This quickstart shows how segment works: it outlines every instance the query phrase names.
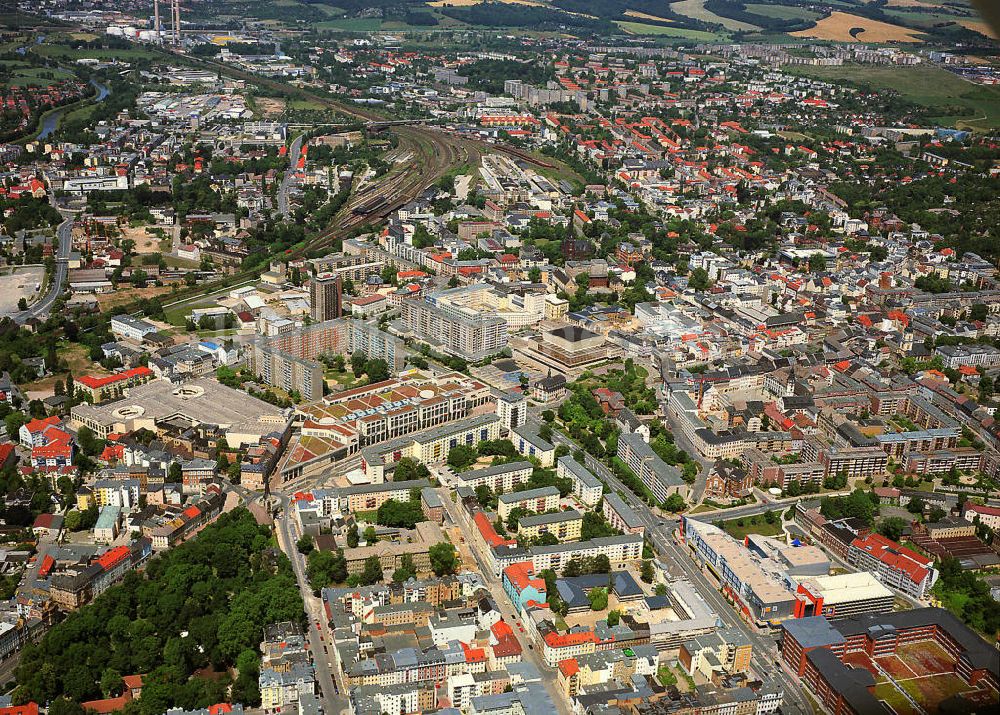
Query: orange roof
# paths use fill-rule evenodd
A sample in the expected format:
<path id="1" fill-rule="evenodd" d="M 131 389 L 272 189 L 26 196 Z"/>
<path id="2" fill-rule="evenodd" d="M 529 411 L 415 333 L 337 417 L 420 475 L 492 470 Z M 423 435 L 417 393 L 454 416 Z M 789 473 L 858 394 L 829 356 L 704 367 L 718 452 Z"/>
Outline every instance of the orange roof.
<path id="1" fill-rule="evenodd" d="M 38 705 L 34 702 L 30 702 L 23 705 L 0 708 L 0 715 L 38 715 Z"/>
<path id="2" fill-rule="evenodd" d="M 129 554 L 129 547 L 122 545 L 110 549 L 98 557 L 97 561 L 105 570 L 109 570 L 121 563 Z"/>
<path id="3" fill-rule="evenodd" d="M 33 419 L 24 425 L 30 433 L 40 432 L 47 428 L 47 427 L 59 425 L 61 421 L 58 417 L 54 415 L 43 419 Z"/>
<path id="4" fill-rule="evenodd" d="M 94 389 L 99 389 L 105 386 L 130 379 L 134 377 L 147 377 L 151 378 L 153 374 L 149 368 L 144 366 L 140 366 L 135 368 L 104 377 L 82 376 L 76 379 L 77 383 L 84 385 L 89 388 Z"/>
<path id="5" fill-rule="evenodd" d="M 474 521 L 484 539 L 489 546 L 510 545 L 516 543 L 516 541 L 503 539 L 496 531 L 484 513 L 480 511 L 475 514 Z"/>
<path id="6" fill-rule="evenodd" d="M 572 632 L 563 634 L 553 631 L 548 631 L 543 637 L 547 645 L 554 648 L 568 647 L 590 642 L 597 643 L 598 639 L 592 631 Z"/>
<path id="7" fill-rule="evenodd" d="M 520 591 L 530 586 L 533 587 L 541 593 L 546 593 L 546 584 L 544 580 L 535 576 L 532 562 L 526 561 L 513 564 L 504 569 L 504 573 L 507 577 L 508 581 Z"/>
<path id="8" fill-rule="evenodd" d="M 563 660 L 558 663 L 558 668 L 564 677 L 571 677 L 579 672 L 579 666 L 577 660 L 573 658 Z"/>

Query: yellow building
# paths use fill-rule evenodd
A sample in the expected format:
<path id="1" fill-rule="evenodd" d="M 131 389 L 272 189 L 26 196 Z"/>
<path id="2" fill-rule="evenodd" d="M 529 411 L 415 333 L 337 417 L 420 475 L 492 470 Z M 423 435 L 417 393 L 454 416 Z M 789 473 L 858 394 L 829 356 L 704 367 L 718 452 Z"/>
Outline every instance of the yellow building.
<path id="1" fill-rule="evenodd" d="M 519 520 L 517 536 L 532 539 L 540 537 L 544 533 L 549 533 L 556 537 L 559 542 L 578 541 L 581 537 L 583 517 L 578 511 L 572 509 L 553 513 L 524 516 Z"/>

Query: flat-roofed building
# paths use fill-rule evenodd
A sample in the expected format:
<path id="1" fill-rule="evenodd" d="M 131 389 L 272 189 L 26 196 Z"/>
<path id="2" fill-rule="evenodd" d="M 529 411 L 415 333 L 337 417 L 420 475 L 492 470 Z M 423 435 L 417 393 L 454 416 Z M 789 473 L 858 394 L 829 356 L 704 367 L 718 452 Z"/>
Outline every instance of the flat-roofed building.
<path id="1" fill-rule="evenodd" d="M 608 359 L 609 355 L 609 346 L 605 337 L 579 326 L 566 326 L 543 332 L 537 346 L 537 351 L 542 355 L 554 360 L 558 367 L 575 368 Z"/>
<path id="2" fill-rule="evenodd" d="M 510 492 L 517 485 L 527 482 L 533 472 L 534 466 L 530 461 L 520 461 L 494 465 L 483 468 L 459 473 L 456 476 L 460 484 L 473 489 L 483 485 L 487 486 L 494 492 Z"/>
<path id="3" fill-rule="evenodd" d="M 72 408 L 71 419 L 75 427 L 88 426 L 99 439 L 106 439 L 109 433 L 128 433 L 140 429 L 147 429 L 155 433 L 168 421 L 172 424 L 186 423 L 190 428 L 205 425 L 217 426 L 225 435 L 229 446 L 234 449 L 259 443 L 265 435 L 276 434 L 287 436 L 291 423 L 291 410 L 276 407 L 243 392 L 222 385 L 213 379 L 200 378 L 178 385 L 167 381 L 157 380 L 131 388 L 127 399 L 100 405 L 79 404 Z"/>
<path id="4" fill-rule="evenodd" d="M 801 581 L 796 591 L 805 597 L 797 617 L 820 615 L 832 620 L 868 613 L 890 613 L 894 608 L 894 594 L 869 572 L 859 572 L 837 575 L 817 576 Z"/>

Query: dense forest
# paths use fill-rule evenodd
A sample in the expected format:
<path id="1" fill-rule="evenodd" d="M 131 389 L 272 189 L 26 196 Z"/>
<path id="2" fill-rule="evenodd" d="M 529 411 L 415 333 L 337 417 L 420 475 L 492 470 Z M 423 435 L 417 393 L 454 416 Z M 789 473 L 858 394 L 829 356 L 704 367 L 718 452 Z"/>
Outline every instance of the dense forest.
<path id="1" fill-rule="evenodd" d="M 63 712 L 82 712 L 71 704 L 122 693 L 122 675 L 144 674 L 142 697 L 129 709 L 140 715 L 159 715 L 170 707 L 197 708 L 224 701 L 259 704 L 257 681 L 263 627 L 269 623 L 304 620 L 303 604 L 287 558 L 271 546 L 269 530 L 258 525 L 248 510 L 240 508 L 223 515 L 193 540 L 151 559 L 144 573 L 130 573 L 125 580 L 48 631 L 39 644 L 26 644 L 15 672 L 17 684 L 13 699 L 18 703 L 59 701 Z"/>

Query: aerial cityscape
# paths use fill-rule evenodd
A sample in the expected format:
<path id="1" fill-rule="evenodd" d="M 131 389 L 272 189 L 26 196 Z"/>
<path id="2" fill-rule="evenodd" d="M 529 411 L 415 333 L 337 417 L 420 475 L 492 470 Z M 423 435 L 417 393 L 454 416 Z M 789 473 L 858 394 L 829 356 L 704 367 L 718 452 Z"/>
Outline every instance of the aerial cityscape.
<path id="1" fill-rule="evenodd" d="M 0 14 L 0 715 L 958 715 L 1000 711 L 1000 4 L 971 0 L 9 0 Z"/>

